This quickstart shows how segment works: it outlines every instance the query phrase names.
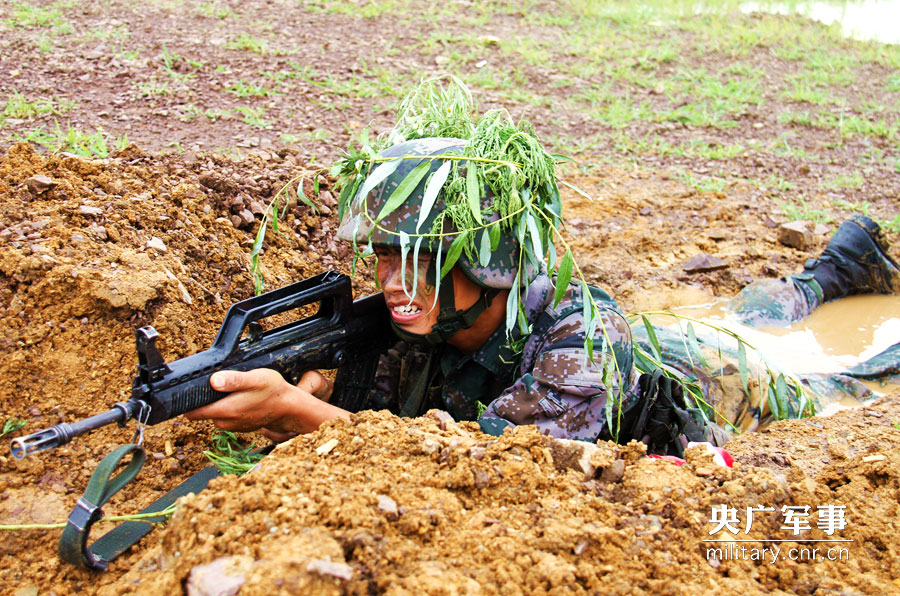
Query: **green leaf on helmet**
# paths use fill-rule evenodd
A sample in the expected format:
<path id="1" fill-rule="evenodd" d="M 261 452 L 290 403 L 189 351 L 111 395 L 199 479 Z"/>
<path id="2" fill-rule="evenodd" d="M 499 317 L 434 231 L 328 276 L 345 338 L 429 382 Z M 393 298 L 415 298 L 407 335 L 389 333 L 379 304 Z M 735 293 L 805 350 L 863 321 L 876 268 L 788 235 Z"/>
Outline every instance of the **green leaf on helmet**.
<path id="1" fill-rule="evenodd" d="M 412 296 L 407 289 L 406 278 L 406 272 L 407 268 L 406 263 L 409 250 L 410 241 L 409 236 L 405 231 L 399 230 L 399 239 L 401 247 L 401 281 L 404 293 L 412 301 Z"/>
<path id="2" fill-rule="evenodd" d="M 427 219 L 430 214 L 435 201 L 448 177 L 452 164 L 451 160 L 445 160 L 430 178 L 426 186 L 416 228 L 416 233 Z"/>
<path id="3" fill-rule="evenodd" d="M 534 215 L 529 211 L 525 216 L 526 224 L 529 232 L 532 246 L 534 253 L 534 257 L 538 260 L 542 259 L 543 255 L 543 248 L 540 237 L 540 234 Z"/>
<path id="4" fill-rule="evenodd" d="M 444 277 L 452 268 L 456 263 L 459 258 L 467 240 L 469 235 L 469 231 L 467 231 L 460 234 L 455 238 L 447 252 L 446 260 L 440 270 L 440 277 Z"/>
<path id="5" fill-rule="evenodd" d="M 564 296 L 570 282 L 573 269 L 574 259 L 571 250 L 567 250 L 559 266 L 557 273 L 556 286 L 554 300 L 554 308 L 558 305 Z"/>
<path id="6" fill-rule="evenodd" d="M 434 299 L 431 307 L 428 312 L 430 312 L 436 308 L 438 303 L 441 285 L 441 275 L 437 275 L 435 280 Z M 436 262 L 435 271 L 442 271 L 442 258 L 443 250 L 436 250 L 435 255 Z"/>
<path id="7" fill-rule="evenodd" d="M 408 173 L 395 189 L 383 206 L 375 221 L 380 221 L 390 214 L 406 201 L 406 200 L 428 172 L 431 166 L 431 160 L 425 160 Z"/>
<path id="8" fill-rule="evenodd" d="M 489 225 L 488 230 L 490 238 L 491 247 L 491 251 L 497 250 L 500 240 L 500 235 L 501 231 L 499 222 Z"/>
<path id="9" fill-rule="evenodd" d="M 343 220 L 344 213 L 348 206 L 349 202 L 355 194 L 356 191 L 362 183 L 361 178 L 357 177 L 352 180 L 352 182 L 346 183 L 342 186 L 342 191 L 338 200 L 338 219 Z"/>
<path id="10" fill-rule="evenodd" d="M 487 267 L 491 259 L 491 240 L 490 235 L 486 230 L 482 230 L 481 235 L 479 255 L 479 263 L 481 267 Z"/>
<path id="11" fill-rule="evenodd" d="M 477 223 L 481 225 L 483 222 L 480 203 L 480 188 L 478 184 L 477 171 L 477 165 L 473 162 L 467 165 L 466 170 L 466 187 L 468 203 L 471 211 Z"/>
<path id="12" fill-rule="evenodd" d="M 365 179 L 361 186 L 359 194 L 364 197 L 375 187 L 396 171 L 403 158 L 396 158 L 385 162 L 376 167 Z"/>
<path id="13" fill-rule="evenodd" d="M 420 249 L 424 236 L 419 235 L 416 240 L 413 252 L 413 274 L 412 295 L 417 294 L 419 267 L 419 255 Z"/>

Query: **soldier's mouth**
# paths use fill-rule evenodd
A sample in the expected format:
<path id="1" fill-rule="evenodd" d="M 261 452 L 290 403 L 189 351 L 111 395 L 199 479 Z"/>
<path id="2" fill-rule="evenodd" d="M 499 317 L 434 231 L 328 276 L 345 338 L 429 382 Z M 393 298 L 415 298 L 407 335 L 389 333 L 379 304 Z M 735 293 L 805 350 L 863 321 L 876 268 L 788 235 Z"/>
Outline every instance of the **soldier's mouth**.
<path id="1" fill-rule="evenodd" d="M 410 304 L 408 305 L 399 305 L 393 307 L 393 311 L 399 314 L 404 315 L 416 314 L 422 311 L 420 307 Z"/>
<path id="2" fill-rule="evenodd" d="M 419 318 L 422 313 L 422 308 L 413 304 L 402 304 L 391 307 L 391 315 L 394 321 L 399 324 L 405 324 L 410 323 Z"/>

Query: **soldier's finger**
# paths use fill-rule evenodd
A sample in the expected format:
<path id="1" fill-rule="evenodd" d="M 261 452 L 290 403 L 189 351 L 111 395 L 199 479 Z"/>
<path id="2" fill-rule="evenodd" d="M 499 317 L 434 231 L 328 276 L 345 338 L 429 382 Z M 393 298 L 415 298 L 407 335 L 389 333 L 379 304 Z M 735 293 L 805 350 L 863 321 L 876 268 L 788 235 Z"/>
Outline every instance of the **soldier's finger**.
<path id="1" fill-rule="evenodd" d="M 210 378 L 210 383 L 212 387 L 218 391 L 229 392 L 258 389 L 266 386 L 272 382 L 272 374 L 278 374 L 269 369 L 255 369 L 253 370 L 244 372 L 236 371 L 219 371 L 213 374 Z"/>
<path id="2" fill-rule="evenodd" d="M 218 401 L 185 413 L 185 417 L 191 420 L 198 420 L 207 419 L 222 420 L 226 419 L 239 418 L 241 413 L 240 409 L 234 406 L 232 402 L 236 401 L 233 396 Z M 228 431 L 233 429 L 224 429 Z"/>
<path id="3" fill-rule="evenodd" d="M 323 399 L 323 395 L 329 392 L 329 380 L 317 371 L 312 370 L 304 372 L 297 384 L 297 387 L 311 394 L 320 399 Z"/>

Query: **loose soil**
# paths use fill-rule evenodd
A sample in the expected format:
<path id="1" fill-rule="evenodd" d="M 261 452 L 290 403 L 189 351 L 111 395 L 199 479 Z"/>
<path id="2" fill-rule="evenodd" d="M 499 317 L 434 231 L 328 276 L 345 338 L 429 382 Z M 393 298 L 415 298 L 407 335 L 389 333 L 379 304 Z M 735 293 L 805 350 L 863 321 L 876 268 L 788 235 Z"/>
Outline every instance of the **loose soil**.
<path id="1" fill-rule="evenodd" d="M 277 448 L 256 471 L 242 478 L 224 478 L 188 501 L 166 529 L 157 529 L 100 575 L 73 570 L 55 556 L 59 530 L 0 534 L 0 590 L 8 594 L 179 593 L 202 580 L 196 567 L 214 562 L 245 582 L 240 593 L 534 593 L 572 591 L 623 593 L 900 593 L 900 553 L 896 544 L 900 396 L 895 394 L 866 409 L 842 412 L 831 418 L 783 422 L 728 444 L 739 465 L 727 471 L 693 451 L 685 467 L 643 457 L 638 446 L 599 445 L 592 457 L 595 473 L 571 469 L 572 455 L 526 428 L 493 440 L 470 425 L 364 413 Z M 21 434 L 95 414 L 128 397 L 136 362 L 133 328 L 151 323 L 160 333 L 159 346 L 168 361 L 208 348 L 229 305 L 253 294 L 248 255 L 264 208 L 285 183 L 305 176 L 308 190 L 323 158 L 334 156 L 348 134 L 370 119 L 386 128 L 389 116 L 362 100 L 339 112 L 322 106 L 316 90 L 273 101 L 271 112 L 293 130 L 332 130 L 333 141 L 286 147 L 234 120 L 180 120 L 162 112 L 184 104 L 183 96 L 131 97 L 114 84 L 117 76 L 142 80 L 155 72 L 151 62 L 108 64 L 84 42 L 66 55 L 38 53 L 30 30 L 2 38 L 1 90 L 75 89 L 86 102 L 71 115 L 77 124 L 99 115 L 108 129 L 138 141 L 104 160 L 41 152 L 29 144 L 5 142 L 0 160 L 0 405 L 5 417 L 28 420 Z M 732 294 L 752 279 L 790 274 L 825 243 L 822 235 L 804 252 L 777 243 L 778 211 L 754 184 L 735 183 L 720 193 L 702 193 L 679 182 L 668 162 L 627 170 L 596 165 L 590 168 L 566 170 L 567 180 L 596 198 L 593 202 L 567 190 L 564 197 L 568 237 L 589 281 L 610 290 L 627 310 L 695 303 Z M 723 503 L 742 512 L 751 505 L 777 509 L 756 519 L 750 538 L 790 539 L 781 528 L 781 506 L 847 505 L 849 560 L 795 563 L 709 560 L 702 540 L 709 539 L 711 508 Z M 113 447 L 131 439 L 131 429 L 106 428 L 25 460 L 0 455 L 0 524 L 46 523 L 65 519 L 97 464 Z M 262 262 L 268 289 L 329 269 L 350 273 L 348 250 L 332 238 L 337 222 L 329 178 L 320 176 L 321 212 L 294 204 L 266 242 Z M 108 515 L 138 511 L 205 465 L 211 424 L 177 420 L 148 428 L 146 469 L 105 508 Z M 119 18 L 147 24 L 133 30 L 128 43 L 174 49 L 244 73 L 270 67 L 281 58 L 229 52 L 204 30 L 209 21 L 188 26 L 154 3 Z M 308 14 L 303 34 L 291 36 L 302 54 L 326 70 L 359 56 L 391 39 L 401 48 L 410 28 L 334 15 Z M 778 170 L 798 184 L 821 173 L 799 172 L 791 159 L 755 163 L 753 155 L 735 160 L 736 173 L 756 179 Z M 898 181 L 878 169 L 872 174 L 884 193 L 868 196 L 869 188 L 839 190 L 841 198 L 871 197 L 874 210 L 895 208 Z M 683 263 L 701 252 L 721 257 L 728 266 L 710 272 L 686 273 Z M 392 66 L 429 72 L 434 58 L 405 48 Z M 109 21 L 99 3 L 86 2 L 73 22 L 84 29 Z M 572 134 L 578 130 L 577 113 L 550 117 L 540 132 Z M 310 32 L 350 28 L 359 34 L 338 49 Z M 246 2 L 239 14 L 269 14 L 270 4 Z M 207 83 L 179 93 L 200 93 L 213 108 L 223 94 L 204 94 Z M 363 272 L 354 281 L 359 296 L 375 291 Z M 836 197 L 811 194 L 810 207 L 822 207 Z M 834 159 L 827 170 L 851 173 L 854 166 Z M 828 538 L 814 524 L 802 539 Z M 537 77 L 537 90 L 552 93 L 551 81 Z M 319 456 L 315 448 L 337 439 L 334 450 Z M 732 134 L 752 134 L 752 117 Z M 359 119 L 347 121 L 349 108 L 361 110 Z M 186 151 L 164 153 L 174 141 Z M 198 76 L 219 77 L 212 67 Z"/>

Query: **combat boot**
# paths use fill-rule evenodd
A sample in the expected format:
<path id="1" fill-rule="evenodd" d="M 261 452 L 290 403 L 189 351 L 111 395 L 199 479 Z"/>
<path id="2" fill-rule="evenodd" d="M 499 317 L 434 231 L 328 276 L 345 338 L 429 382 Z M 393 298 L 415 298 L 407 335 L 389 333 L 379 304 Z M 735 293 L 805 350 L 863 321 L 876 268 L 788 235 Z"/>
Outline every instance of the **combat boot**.
<path id="1" fill-rule="evenodd" d="M 821 289 L 823 302 L 854 294 L 875 293 L 891 294 L 900 290 L 900 265 L 887 253 L 888 245 L 878 224 L 866 216 L 858 215 L 840 226 L 819 258 L 806 260 L 804 272 L 793 277 L 803 281 L 814 280 Z"/>

